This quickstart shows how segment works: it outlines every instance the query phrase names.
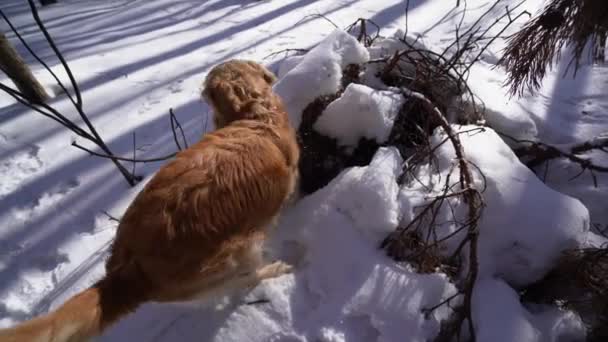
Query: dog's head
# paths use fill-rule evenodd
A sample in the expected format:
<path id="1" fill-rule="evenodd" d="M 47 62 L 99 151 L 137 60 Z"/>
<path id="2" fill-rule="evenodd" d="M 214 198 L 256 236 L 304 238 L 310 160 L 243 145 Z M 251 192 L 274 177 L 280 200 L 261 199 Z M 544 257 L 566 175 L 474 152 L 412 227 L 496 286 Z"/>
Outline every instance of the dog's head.
<path id="1" fill-rule="evenodd" d="M 214 121 L 216 128 L 221 128 L 233 121 L 245 118 L 252 103 L 267 103 L 275 98 L 272 92 L 272 85 L 276 80 L 275 75 L 263 66 L 253 61 L 239 60 L 232 60 L 215 66 L 208 74 L 204 83 L 204 88 L 202 95 L 213 109 L 214 113 Z"/>

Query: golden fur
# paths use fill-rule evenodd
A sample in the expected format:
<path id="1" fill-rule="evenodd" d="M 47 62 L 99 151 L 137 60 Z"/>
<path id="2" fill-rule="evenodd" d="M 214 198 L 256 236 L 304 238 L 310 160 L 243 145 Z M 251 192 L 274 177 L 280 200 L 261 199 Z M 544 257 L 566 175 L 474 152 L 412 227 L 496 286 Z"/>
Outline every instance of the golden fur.
<path id="1" fill-rule="evenodd" d="M 292 268 L 283 262 L 263 263 L 260 246 L 266 237 L 267 230 L 294 189 L 297 178 L 297 164 L 299 156 L 295 135 L 279 97 L 272 92 L 271 85 L 276 79 L 267 69 L 253 62 L 233 60 L 214 67 L 206 79 L 203 95 L 214 109 L 215 131 L 206 135 L 196 144 L 178 154 L 175 159 L 163 166 L 131 203 L 119 225 L 106 267 L 106 276 L 92 287 L 71 298 L 54 312 L 0 332 L 0 342 L 69 342 L 82 341 L 99 334 L 111 324 L 146 301 L 184 301 L 203 295 L 213 296 L 216 291 L 253 287 L 263 279 L 279 276 Z"/>

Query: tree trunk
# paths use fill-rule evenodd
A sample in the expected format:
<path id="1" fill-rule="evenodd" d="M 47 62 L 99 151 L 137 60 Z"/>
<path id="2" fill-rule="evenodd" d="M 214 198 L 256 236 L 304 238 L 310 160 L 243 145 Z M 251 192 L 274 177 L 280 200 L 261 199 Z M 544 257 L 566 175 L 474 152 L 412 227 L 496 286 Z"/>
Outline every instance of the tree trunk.
<path id="1" fill-rule="evenodd" d="M 16 86 L 31 103 L 44 103 L 49 97 L 42 85 L 37 81 L 27 65 L 19 55 L 15 48 L 10 43 L 4 34 L 0 31 L 0 69 L 6 73 Z"/>

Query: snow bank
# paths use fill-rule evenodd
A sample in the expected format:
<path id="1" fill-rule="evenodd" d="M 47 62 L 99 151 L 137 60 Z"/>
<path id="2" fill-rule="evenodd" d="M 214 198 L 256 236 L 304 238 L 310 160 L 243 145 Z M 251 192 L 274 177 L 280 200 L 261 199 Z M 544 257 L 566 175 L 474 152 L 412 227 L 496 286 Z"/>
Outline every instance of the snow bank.
<path id="1" fill-rule="evenodd" d="M 277 71 L 277 76 L 280 80 L 281 79 L 290 71 L 295 67 L 304 59 L 304 55 L 292 55 L 294 56 L 289 56 L 282 60 L 279 66 L 278 73 Z"/>
<path id="2" fill-rule="evenodd" d="M 473 319 L 475 323 L 476 337 L 478 341 L 507 342 L 517 341 L 536 342 L 581 341 L 585 340 L 585 327 L 579 316 L 569 311 L 564 311 L 553 307 L 533 306 L 530 312 L 520 303 L 519 294 L 500 279 L 487 277 L 479 279 L 476 283 L 473 299 Z"/>
<path id="3" fill-rule="evenodd" d="M 468 84 L 472 91 L 483 101 L 485 108 L 485 119 L 490 126 L 502 133 L 507 134 L 515 138 L 525 140 L 537 140 L 539 132 L 535 122 L 530 115 L 529 108 L 522 106 L 516 107 L 503 87 L 504 75 L 501 71 L 491 70 L 484 63 L 471 67 L 471 80 Z M 511 143 L 508 139 L 506 143 Z"/>
<path id="4" fill-rule="evenodd" d="M 522 306 L 519 301 L 519 296 L 517 292 L 510 287 L 503 281 L 489 277 L 477 280 L 472 302 L 474 326 L 476 331 L 476 341 L 510 342 L 517 341 L 523 341 L 530 342 L 541 341 L 540 337 L 541 333 L 531 322 L 531 316 Z"/>
<path id="5" fill-rule="evenodd" d="M 314 125 L 315 130 L 326 136 L 332 137 L 338 140 L 339 145 L 345 146 L 356 147 L 359 139 L 363 137 L 376 140 L 379 144 L 388 140 L 392 127 L 401 107 L 405 101 L 404 97 L 399 93 L 394 91 L 376 90 L 367 86 L 353 83 L 347 87 L 341 97 L 330 103 Z"/>
<path id="6" fill-rule="evenodd" d="M 536 175 L 520 162 L 512 151 L 493 130 L 485 128 L 483 132 L 466 133 L 460 135 L 466 157 L 484 173 L 487 188 L 483 194 L 485 205 L 479 229 L 479 270 L 481 275 L 500 277 L 513 286 L 523 286 L 540 278 L 550 269 L 562 251 L 584 245 L 589 228 L 589 213 L 579 200 L 567 196 L 553 190 L 540 181 Z M 444 177 L 451 168 L 455 157 L 452 145 L 446 142 L 437 151 L 438 160 Z M 438 132 L 433 138 L 433 143 L 437 144 L 446 137 Z M 476 171 L 475 183 L 481 188 L 483 181 L 482 177 Z M 476 126 L 464 126 L 458 129 L 462 131 L 471 130 Z M 453 231 L 454 226 L 449 224 L 447 231 Z M 466 213 L 464 204 L 461 209 Z"/>
<path id="7" fill-rule="evenodd" d="M 295 128 L 299 126 L 303 109 L 317 97 L 336 93 L 341 88 L 342 70 L 349 64 L 360 64 L 369 60 L 369 53 L 355 38 L 342 30 L 337 29 L 328 36 L 303 57 L 301 61 L 288 72 L 275 84 L 274 89 L 283 99 L 290 115 L 291 121 Z"/>
<path id="8" fill-rule="evenodd" d="M 541 331 L 543 337 L 542 341 L 558 342 L 573 341 L 585 341 L 587 332 L 585 324 L 579 315 L 571 311 L 566 310 L 553 306 L 537 304 L 528 304 L 527 309 L 532 315 L 534 325 Z"/>
<path id="9" fill-rule="evenodd" d="M 554 308 L 531 312 L 520 303 L 516 288 L 526 285 L 541 278 L 553 267 L 559 255 L 565 250 L 584 246 L 589 234 L 589 214 L 587 209 L 577 200 L 550 189 L 533 173 L 519 161 L 512 151 L 493 130 L 475 126 L 453 126 L 456 131 L 464 132 L 460 136 L 466 158 L 471 162 L 476 186 L 481 189 L 486 182 L 483 194 L 485 205 L 479 225 L 478 256 L 479 272 L 473 298 L 473 310 L 476 333 L 479 341 L 545 341 L 580 340 L 585 331 L 579 317 L 571 312 L 561 311 Z M 440 176 L 430 176 L 429 167 L 421 167 L 416 174 L 418 181 L 413 181 L 402 189 L 400 195 L 413 208 L 428 203 L 428 199 L 441 193 L 448 173 L 455 168 L 455 154 L 452 146 L 449 142 L 440 146 L 436 152 Z M 454 232 L 456 228 L 452 223 L 452 208 L 456 212 L 456 216 L 464 219 L 467 214 L 467 205 L 455 199 L 450 199 L 451 206 L 444 205 L 436 222 L 445 222 L 437 227 L 438 239 Z M 462 238 L 457 235 L 446 242 L 446 255 L 451 254 Z M 439 128 L 431 140 L 434 145 L 441 143 L 447 138 Z M 406 209 L 402 204 L 401 215 L 402 226 L 409 221 Z M 457 168 L 451 176 L 451 183 L 457 182 Z M 481 177 L 477 169 L 482 172 L 485 178 Z"/>
<path id="10" fill-rule="evenodd" d="M 440 302 L 457 291 L 443 274 L 420 275 L 405 267 L 398 266 L 378 249 L 378 243 L 399 225 L 411 221 L 419 207 L 441 192 L 449 172 L 454 172 L 455 154 L 451 143 L 444 143 L 436 151 L 439 176 L 433 175 L 436 169 L 422 166 L 417 170 L 417 180 L 400 188 L 396 181 L 404 161 L 395 148 L 380 148 L 369 165 L 345 170 L 324 188 L 303 199 L 283 217 L 278 231 L 282 234 L 275 243 L 284 255 L 293 255 L 295 250 L 301 251 L 301 266 L 295 274 L 267 281 L 252 292 L 250 299 L 271 298 L 271 303 L 263 307 L 241 307 L 231 314 L 217 336 L 217 340 L 236 341 L 248 336 L 254 340 L 323 341 L 398 341 L 407 336 L 410 341 L 429 341 L 439 330 L 439 322 L 452 312 L 447 306 L 440 306 L 428 320 L 421 313 L 422 309 Z M 534 341 L 557 340 L 562 336 L 574 336 L 581 331 L 576 317 L 554 312 L 531 312 L 520 304 L 516 288 L 538 280 L 551 268 L 562 251 L 585 244 L 589 227 L 589 212 L 579 201 L 550 189 L 522 164 L 506 144 L 493 130 L 474 126 L 456 127 L 461 131 L 476 131 L 460 135 L 466 157 L 484 176 L 475 170 L 475 186 L 485 186 L 484 197 L 485 206 L 479 226 L 480 233 L 478 245 L 479 278 L 473 300 L 476 329 L 480 341 Z M 349 63 L 361 63 L 368 59 L 404 47 L 397 38 L 381 40 L 367 51 L 351 37 L 340 31 L 336 31 L 307 54 L 289 59 L 280 72 L 283 77 L 274 87 L 285 100 L 295 125 L 299 126 L 302 110 L 319 95 L 336 93 L 341 85 L 342 68 Z M 387 87 L 374 87 L 371 67 L 362 75 L 366 85 L 350 84 L 341 97 L 329 104 L 315 124 L 315 129 L 322 134 L 336 138 L 340 145 L 355 147 L 361 136 L 385 143 L 404 98 Z M 450 206 L 444 205 L 439 215 L 438 239 L 453 233 L 457 227 L 453 223 Z M 523 120 L 509 129 L 522 129 L 523 135 L 534 135 L 536 127 L 532 121 Z M 459 217 L 465 218 L 467 206 L 455 197 L 449 201 Z M 463 237 L 462 233 L 446 241 L 444 252 L 450 255 Z M 432 137 L 432 144 L 440 144 L 446 137 L 440 130 Z M 459 178 L 452 174 L 451 183 Z"/>
<path id="11" fill-rule="evenodd" d="M 456 292 L 454 287 L 443 274 L 418 274 L 408 268 L 399 267 L 378 248 L 378 241 L 398 224 L 400 204 L 396 179 L 402 160 L 395 148 L 381 148 L 369 166 L 353 168 L 344 171 L 326 187 L 303 199 L 286 213 L 280 223 L 278 244 L 288 253 L 297 246 L 303 246 L 302 267 L 294 274 L 267 281 L 253 291 L 249 299 L 269 298 L 271 304 L 241 307 L 231 314 L 216 336 L 215 341 L 376 341 L 398 341 L 407 336 L 409 341 L 428 341 L 438 332 L 440 320 L 447 317 L 451 310 L 445 306 L 437 310 L 427 320 L 421 312 L 423 308 L 435 305 Z"/>
<path id="12" fill-rule="evenodd" d="M 357 228 L 363 233 L 372 234 L 374 240 L 379 241 L 398 226 L 400 220 L 402 203 L 398 202 L 399 188 L 396 179 L 400 172 L 403 161 L 398 151 L 393 148 L 380 148 L 370 163 L 367 167 L 352 168 L 348 172 L 348 177 L 341 185 L 345 187 L 343 191 L 334 193 L 336 209 L 351 218 Z"/>

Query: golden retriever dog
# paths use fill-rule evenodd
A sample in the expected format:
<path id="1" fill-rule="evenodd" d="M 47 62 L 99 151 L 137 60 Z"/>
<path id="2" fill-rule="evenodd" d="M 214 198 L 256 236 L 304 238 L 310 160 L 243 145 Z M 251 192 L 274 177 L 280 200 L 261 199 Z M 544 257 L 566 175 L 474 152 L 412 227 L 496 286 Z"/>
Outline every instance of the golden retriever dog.
<path id="1" fill-rule="evenodd" d="M 262 246 L 275 219 L 295 188 L 299 155 L 296 138 L 280 99 L 271 89 L 276 77 L 262 66 L 250 61 L 232 60 L 212 68 L 205 81 L 203 95 L 213 109 L 216 130 L 204 136 L 198 143 L 183 151 L 161 168 L 131 203 L 121 221 L 106 264 L 106 275 L 93 286 L 74 296 L 53 312 L 0 332 L 0 342 L 68 342 L 85 341 L 99 334 L 110 325 L 148 301 L 165 302 L 187 301 L 202 296 L 212 297 L 227 291 L 252 288 L 262 280 L 278 276 L 291 271 L 291 266 L 281 261 L 266 263 L 262 255 Z"/>

